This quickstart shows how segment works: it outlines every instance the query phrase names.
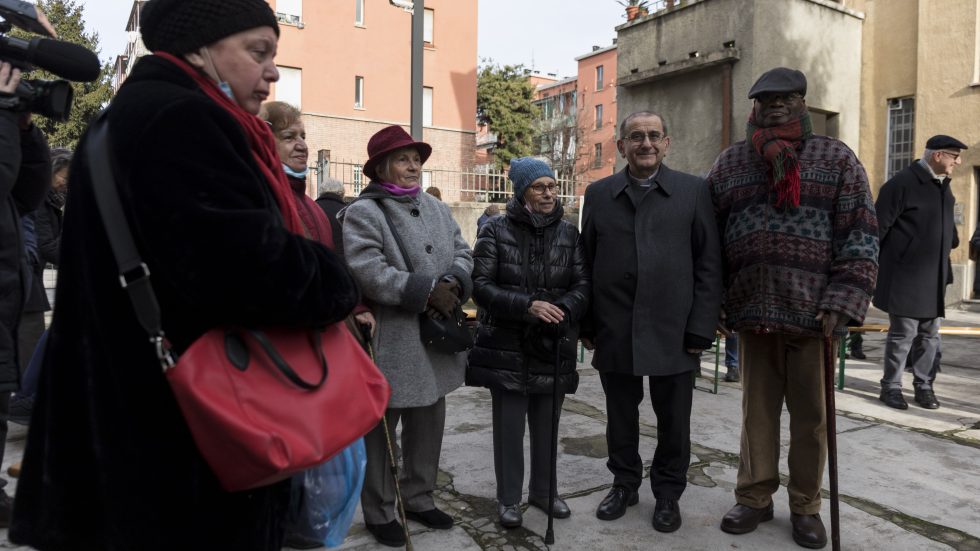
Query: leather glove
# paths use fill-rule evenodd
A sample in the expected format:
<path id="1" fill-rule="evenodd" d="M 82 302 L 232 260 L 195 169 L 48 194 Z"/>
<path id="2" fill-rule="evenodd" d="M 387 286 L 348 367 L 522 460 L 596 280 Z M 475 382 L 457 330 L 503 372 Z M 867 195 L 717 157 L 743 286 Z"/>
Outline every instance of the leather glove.
<path id="1" fill-rule="evenodd" d="M 439 281 L 434 287 L 430 293 L 428 300 L 428 305 L 444 318 L 448 318 L 452 316 L 452 310 L 460 303 L 454 289 L 458 287 L 454 282 Z M 431 317 L 438 319 L 434 316 Z"/>

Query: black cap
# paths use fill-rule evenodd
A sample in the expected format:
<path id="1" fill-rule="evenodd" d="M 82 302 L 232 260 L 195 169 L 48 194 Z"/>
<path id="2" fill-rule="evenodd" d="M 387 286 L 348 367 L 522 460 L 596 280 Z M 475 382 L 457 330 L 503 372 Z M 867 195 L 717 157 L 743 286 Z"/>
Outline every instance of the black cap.
<path id="1" fill-rule="evenodd" d="M 150 51 L 162 51 L 177 55 L 188 53 L 242 31 L 265 26 L 272 27 L 278 37 L 279 29 L 275 14 L 265 0 L 150 0 L 141 11 L 141 32 L 144 43 Z"/>
<path id="2" fill-rule="evenodd" d="M 933 151 L 945 149 L 968 149 L 967 146 L 960 141 L 948 135 L 936 135 L 928 139 L 926 145 L 926 149 L 933 150 Z"/>
<path id="3" fill-rule="evenodd" d="M 753 99 L 762 94 L 771 93 L 784 93 L 797 92 L 804 96 L 806 95 L 807 85 L 806 77 L 801 71 L 782 67 L 778 67 L 765 72 L 755 83 L 749 91 L 748 98 Z"/>

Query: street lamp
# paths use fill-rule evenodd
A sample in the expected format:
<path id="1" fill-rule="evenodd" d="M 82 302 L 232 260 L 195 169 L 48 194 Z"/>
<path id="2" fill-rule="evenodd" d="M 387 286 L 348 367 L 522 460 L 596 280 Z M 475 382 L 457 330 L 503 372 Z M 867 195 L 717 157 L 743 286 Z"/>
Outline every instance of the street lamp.
<path id="1" fill-rule="evenodd" d="M 424 9 L 424 0 L 389 0 L 392 5 L 413 13 L 412 18 L 411 49 L 411 75 L 410 124 L 412 138 L 417 141 L 421 141 L 423 137 L 422 126 L 423 70 Z"/>

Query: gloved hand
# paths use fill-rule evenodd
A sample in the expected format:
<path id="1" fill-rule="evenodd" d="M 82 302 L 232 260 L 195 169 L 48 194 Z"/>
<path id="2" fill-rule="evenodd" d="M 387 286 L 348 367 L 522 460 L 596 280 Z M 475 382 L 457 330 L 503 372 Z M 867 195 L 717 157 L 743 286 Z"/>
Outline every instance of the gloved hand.
<path id="1" fill-rule="evenodd" d="M 428 305 L 427 314 L 434 319 L 451 318 L 453 309 L 459 304 L 459 299 L 455 291 L 458 286 L 455 282 L 439 281 L 431 291 L 428 300 Z"/>

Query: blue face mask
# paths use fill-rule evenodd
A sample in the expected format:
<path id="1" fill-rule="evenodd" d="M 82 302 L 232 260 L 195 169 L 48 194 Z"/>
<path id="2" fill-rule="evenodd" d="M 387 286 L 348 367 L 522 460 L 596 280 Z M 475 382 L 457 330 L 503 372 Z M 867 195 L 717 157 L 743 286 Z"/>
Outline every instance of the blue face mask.
<path id="1" fill-rule="evenodd" d="M 232 101 L 234 102 L 235 98 L 232 90 L 230 84 L 226 81 L 220 81 L 218 84 L 219 89 Z"/>
<path id="2" fill-rule="evenodd" d="M 309 170 L 308 167 L 304 168 L 303 170 L 298 172 L 293 170 L 287 165 L 283 164 L 283 168 L 286 174 L 292 177 L 301 179 L 305 179 Z"/>

